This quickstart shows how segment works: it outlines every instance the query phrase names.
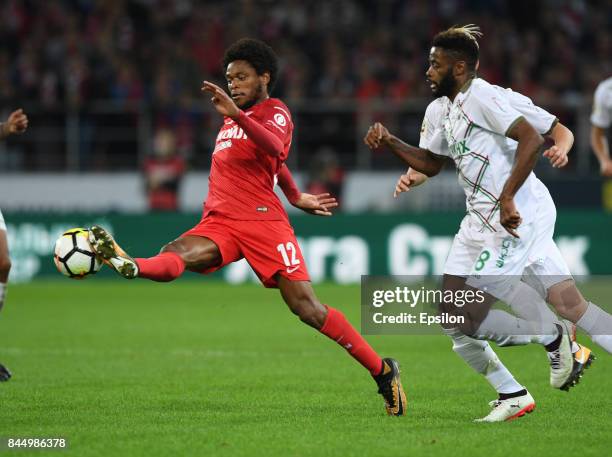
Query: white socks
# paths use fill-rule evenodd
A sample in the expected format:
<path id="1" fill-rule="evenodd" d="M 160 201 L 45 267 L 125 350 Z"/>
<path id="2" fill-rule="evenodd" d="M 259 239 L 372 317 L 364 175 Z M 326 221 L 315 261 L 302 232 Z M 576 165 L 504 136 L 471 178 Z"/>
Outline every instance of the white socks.
<path id="1" fill-rule="evenodd" d="M 457 353 L 465 362 L 477 372 L 483 375 L 494 389 L 499 393 L 513 393 L 525 388 L 517 382 L 513 376 L 500 360 L 490 346 L 488 342 L 476 340 L 463 334 L 460 330 L 456 329 L 443 329 L 446 334 L 453 340 L 453 351 Z"/>
<path id="2" fill-rule="evenodd" d="M 504 297 L 506 302 L 516 314 L 518 318 L 508 313 L 498 310 L 491 310 L 478 329 L 475 337 L 494 341 L 500 346 L 506 346 L 525 345 L 531 343 L 538 343 L 544 345 L 552 343 L 558 335 L 558 330 L 554 324 L 560 321 L 549 307 L 541 295 L 532 287 L 521 281 L 515 287 L 511 296 Z"/>
<path id="3" fill-rule="evenodd" d="M 504 311 L 492 309 L 479 326 L 473 338 L 484 339 L 496 342 L 500 346 L 504 346 L 525 345 L 531 343 L 538 343 L 544 345 L 552 343 L 558 337 L 558 330 L 554 323 L 550 322 L 546 323 L 542 323 L 542 333 L 534 336 L 532 323 L 524 319 L 518 318 Z"/>
<path id="4" fill-rule="evenodd" d="M 522 319 L 526 320 L 532 324 L 534 334 L 538 334 L 545 333 L 542 328 L 546 328 L 546 324 L 553 323 L 559 323 L 559 319 L 556 315 L 550 308 L 543 297 L 532 287 L 521 281 L 515 286 L 513 295 L 509 297 L 507 303 L 515 314 Z"/>
<path id="5" fill-rule="evenodd" d="M 557 334 L 556 327 L 552 326 L 558 319 L 535 289 L 521 281 L 516 287 L 512 297 L 508 297 L 508 304 L 511 308 L 522 320 L 502 311 L 491 310 L 486 320 L 485 330 L 489 333 L 498 335 L 494 340 L 501 346 L 525 345 L 534 342 L 546 345 L 554 341 Z M 459 329 L 443 330 L 453 341 L 453 350 L 471 367 L 478 373 L 483 374 L 492 387 L 499 393 L 514 393 L 524 388 L 513 376 L 497 356 L 487 341 L 476 340 L 463 334 Z M 491 321 L 501 322 L 503 331 L 512 331 L 502 336 L 498 332 L 488 328 L 491 324 L 494 328 L 496 323 Z"/>
<path id="6" fill-rule="evenodd" d="M 584 314 L 578 321 L 576 325 L 588 333 L 593 341 L 603 347 L 607 352 L 612 353 L 612 316 L 591 302 L 588 302 L 587 308 Z"/>

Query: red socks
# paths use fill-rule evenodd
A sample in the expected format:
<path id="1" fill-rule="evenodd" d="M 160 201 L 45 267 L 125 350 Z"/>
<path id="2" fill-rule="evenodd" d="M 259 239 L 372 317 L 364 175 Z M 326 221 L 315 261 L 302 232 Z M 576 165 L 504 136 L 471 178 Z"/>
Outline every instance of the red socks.
<path id="1" fill-rule="evenodd" d="M 374 350 L 349 322 L 341 312 L 327 305 L 328 314 L 320 332 L 332 339 L 342 346 L 362 365 L 374 376 L 380 374 L 382 367 L 382 360 Z M 173 252 L 165 252 L 151 258 L 135 258 L 139 268 L 138 276 L 156 281 L 163 282 L 171 281 L 179 277 L 185 271 L 185 264 L 179 255 Z"/>
<path id="2" fill-rule="evenodd" d="M 164 252 L 154 257 L 148 258 L 139 258 L 135 259 L 137 263 L 139 270 L 138 276 L 160 282 L 166 282 L 171 281 L 181 276 L 185 269 L 185 265 L 179 254 L 172 252 Z"/>
<path id="3" fill-rule="evenodd" d="M 360 363 L 374 376 L 380 374 L 382 367 L 382 359 L 356 330 L 339 310 L 326 306 L 328 311 L 327 317 L 323 326 L 319 331 L 332 339 L 342 346 Z"/>

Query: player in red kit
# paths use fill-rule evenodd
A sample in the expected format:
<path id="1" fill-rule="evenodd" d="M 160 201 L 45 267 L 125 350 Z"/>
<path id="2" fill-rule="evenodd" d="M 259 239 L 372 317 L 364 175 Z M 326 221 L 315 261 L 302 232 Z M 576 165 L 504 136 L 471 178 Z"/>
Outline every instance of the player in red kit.
<path id="1" fill-rule="evenodd" d="M 226 51 L 223 62 L 229 94 L 215 84 L 205 81 L 202 90 L 211 96 L 212 105 L 223 118 L 223 123 L 216 140 L 209 179 L 209 194 L 204 205 L 203 217 L 197 225 L 166 245 L 156 257 L 133 259 L 120 248 L 109 233 L 100 226 L 90 228 L 90 242 L 97 253 L 119 274 L 128 279 L 139 277 L 159 281 L 173 281 L 186 270 L 202 273 L 212 272 L 245 257 L 265 287 L 277 287 L 288 306 L 301 320 L 337 342 L 371 373 L 383 395 L 388 415 L 404 415 L 406 408 L 406 398 L 401 385 L 398 363 L 392 359 L 382 359 L 338 310 L 320 303 L 313 290 L 302 254 L 284 208 L 273 190 L 276 179 L 293 205 L 313 214 L 328 215 L 336 200 L 326 194 L 314 195 L 301 193 L 297 188 L 285 163 L 291 144 L 293 125 L 290 111 L 281 100 L 269 97 L 278 73 L 277 57 L 269 46 L 259 40 L 241 39 Z"/>

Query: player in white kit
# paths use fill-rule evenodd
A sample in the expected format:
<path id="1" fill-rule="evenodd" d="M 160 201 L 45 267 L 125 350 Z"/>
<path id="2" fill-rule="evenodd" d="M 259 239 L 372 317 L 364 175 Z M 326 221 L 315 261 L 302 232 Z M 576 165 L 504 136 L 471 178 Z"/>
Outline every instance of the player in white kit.
<path id="1" fill-rule="evenodd" d="M 577 323 L 592 335 L 602 335 L 598 342 L 609 350 L 610 316 L 594 305 L 586 303 L 576 288 L 565 264 L 552 240 L 556 212 L 547 189 L 532 173 L 543 139 L 520 111 L 512 107 L 508 94 L 476 77 L 475 72 L 478 59 L 478 48 L 475 30 L 467 27 L 451 29 L 436 36 L 430 57 L 430 67 L 427 73 L 435 95 L 449 97 L 431 105 L 441 110 L 441 121 L 434 127 L 428 149 L 409 146 L 392 135 L 379 123 L 371 127 L 365 141 L 372 148 L 384 144 L 413 168 L 430 176 L 437 174 L 448 157 L 454 159 L 467 199 L 468 213 L 455 240 L 445 268 L 445 288 L 453 290 L 463 289 L 466 285 L 488 291 L 486 302 L 448 310 L 462 315 L 468 321 L 459 329 L 447 328 L 447 332 L 460 332 L 506 345 L 530 341 L 545 345 L 551 360 L 551 386 L 563 389 L 572 375 L 572 358 L 570 341 L 561 325 L 550 322 L 543 325 L 535 336 L 531 323 L 497 310 L 489 311 L 489 307 L 498 298 L 511 303 L 516 294 L 524 289 L 521 279 L 527 264 L 530 269 L 530 281 L 538 288 L 563 316 Z M 494 411 L 484 420 L 493 421 L 516 417 L 533 409 L 533 398 L 524 390 L 494 404 Z M 540 129 L 543 133 L 550 129 L 553 119 L 542 115 Z"/>
<path id="2" fill-rule="evenodd" d="M 525 390 L 515 379 L 485 341 L 476 340 L 465 335 L 456 329 L 450 329 L 446 331 L 453 341 L 453 350 L 460 356 L 476 371 L 484 375 L 498 394 L 497 406 L 483 421 L 501 421 L 513 417 L 516 412 L 511 408 L 503 408 L 503 404 L 515 404 L 514 396 Z M 543 155 L 549 159 L 553 167 L 562 167 L 568 163 L 567 154 L 573 144 L 573 134 L 553 116 L 533 104 L 530 99 L 509 89 L 493 86 L 497 90 L 507 97 L 514 108 L 526 117 L 528 121 L 537 126 L 541 133 L 546 135 L 555 142 Z M 535 327 L 536 333 L 543 322 L 559 323 L 557 316 L 550 310 L 542 296 L 528 284 L 522 282 L 517 284 L 517 290 L 509 299 L 508 304 L 517 315 L 531 322 Z M 448 257 L 450 262 L 446 267 L 445 274 L 467 277 L 479 252 L 462 243 L 458 236 Z M 445 110 L 451 101 L 446 97 L 442 97 L 431 102 L 426 111 L 422 126 L 419 147 L 427 149 L 437 127 L 442 123 Z M 563 388 L 567 390 L 576 382 L 584 369 L 590 365 L 594 357 L 589 348 L 573 342 L 574 368 L 569 381 Z M 407 173 L 401 176 L 396 186 L 394 196 L 424 182 L 428 178 L 423 174 L 409 168 Z M 511 335 L 505 345 L 526 344 L 530 342 L 524 335 Z M 533 399 L 528 397 L 526 391 L 523 395 L 534 405 Z"/>
<path id="3" fill-rule="evenodd" d="M 595 91 L 593 103 L 593 110 L 590 118 L 591 124 L 591 146 L 600 163 L 600 170 L 603 177 L 612 177 L 612 161 L 610 157 L 609 144 L 606 135 L 606 131 L 612 124 L 612 77 L 610 77 L 600 83 Z"/>
<path id="4" fill-rule="evenodd" d="M 1 210 L 0 213 L 0 311 L 4 304 L 9 271 L 11 266 L 8 247 L 5 222 Z M 13 134 L 21 134 L 27 129 L 28 123 L 28 118 L 20 108 L 10 114 L 6 122 L 0 124 L 0 140 L 5 138 Z M 6 381 L 11 378 L 11 374 L 7 368 L 0 364 L 0 381 Z"/>

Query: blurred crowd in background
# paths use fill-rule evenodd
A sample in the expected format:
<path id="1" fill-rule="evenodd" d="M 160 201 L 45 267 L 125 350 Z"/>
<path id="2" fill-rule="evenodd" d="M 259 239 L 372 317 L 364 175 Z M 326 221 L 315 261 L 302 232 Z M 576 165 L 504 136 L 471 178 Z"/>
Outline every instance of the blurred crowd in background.
<path id="1" fill-rule="evenodd" d="M 480 75 L 492 83 L 514 88 L 550 110 L 577 133 L 578 158 L 561 172 L 544 165 L 542 173 L 580 177 L 597 176 L 597 165 L 588 150 L 588 109 L 596 84 L 612 73 L 612 7 L 609 0 L 332 0 L 328 1 L 268 0 L 0 0 L 0 111 L 24 107 L 31 119 L 29 133 L 7 143 L 0 155 L 1 171 L 146 171 L 146 186 L 157 205 L 175 207 L 177 203 L 163 195 L 176 190 L 185 170 L 207 170 L 220 120 L 199 90 L 204 79 L 224 84 L 221 62 L 225 48 L 239 38 L 250 36 L 268 41 L 280 57 L 280 78 L 272 95 L 282 98 L 292 110 L 296 128 L 289 162 L 293 170 L 307 173 L 309 190 L 330 190 L 340 197 L 345 171 L 397 169 L 403 166 L 389 154 L 368 151 L 361 140 L 369 122 L 376 119 L 389 123 L 393 132 L 416 144 L 425 107 L 432 97 L 424 76 L 432 36 L 453 24 L 475 23 L 482 28 Z"/>
<path id="2" fill-rule="evenodd" d="M 262 38 L 273 46 L 281 58 L 283 69 L 275 94 L 290 101 L 316 97 L 331 100 L 385 97 L 398 100 L 429 95 L 424 80 L 428 47 L 433 34 L 451 25 L 474 21 L 483 29 L 481 76 L 493 83 L 512 87 L 542 103 L 552 98 L 592 92 L 597 82 L 611 72 L 612 36 L 610 3 L 605 0 L 416 0 L 260 1 L 130 0 L 5 0 L 0 2 L 0 102 L 3 106 L 37 99 L 48 105 L 65 104 L 82 105 L 97 99 L 144 101 L 159 104 L 188 104 L 198 98 L 202 79 L 223 80 L 220 63 L 225 47 L 244 35 Z"/>

